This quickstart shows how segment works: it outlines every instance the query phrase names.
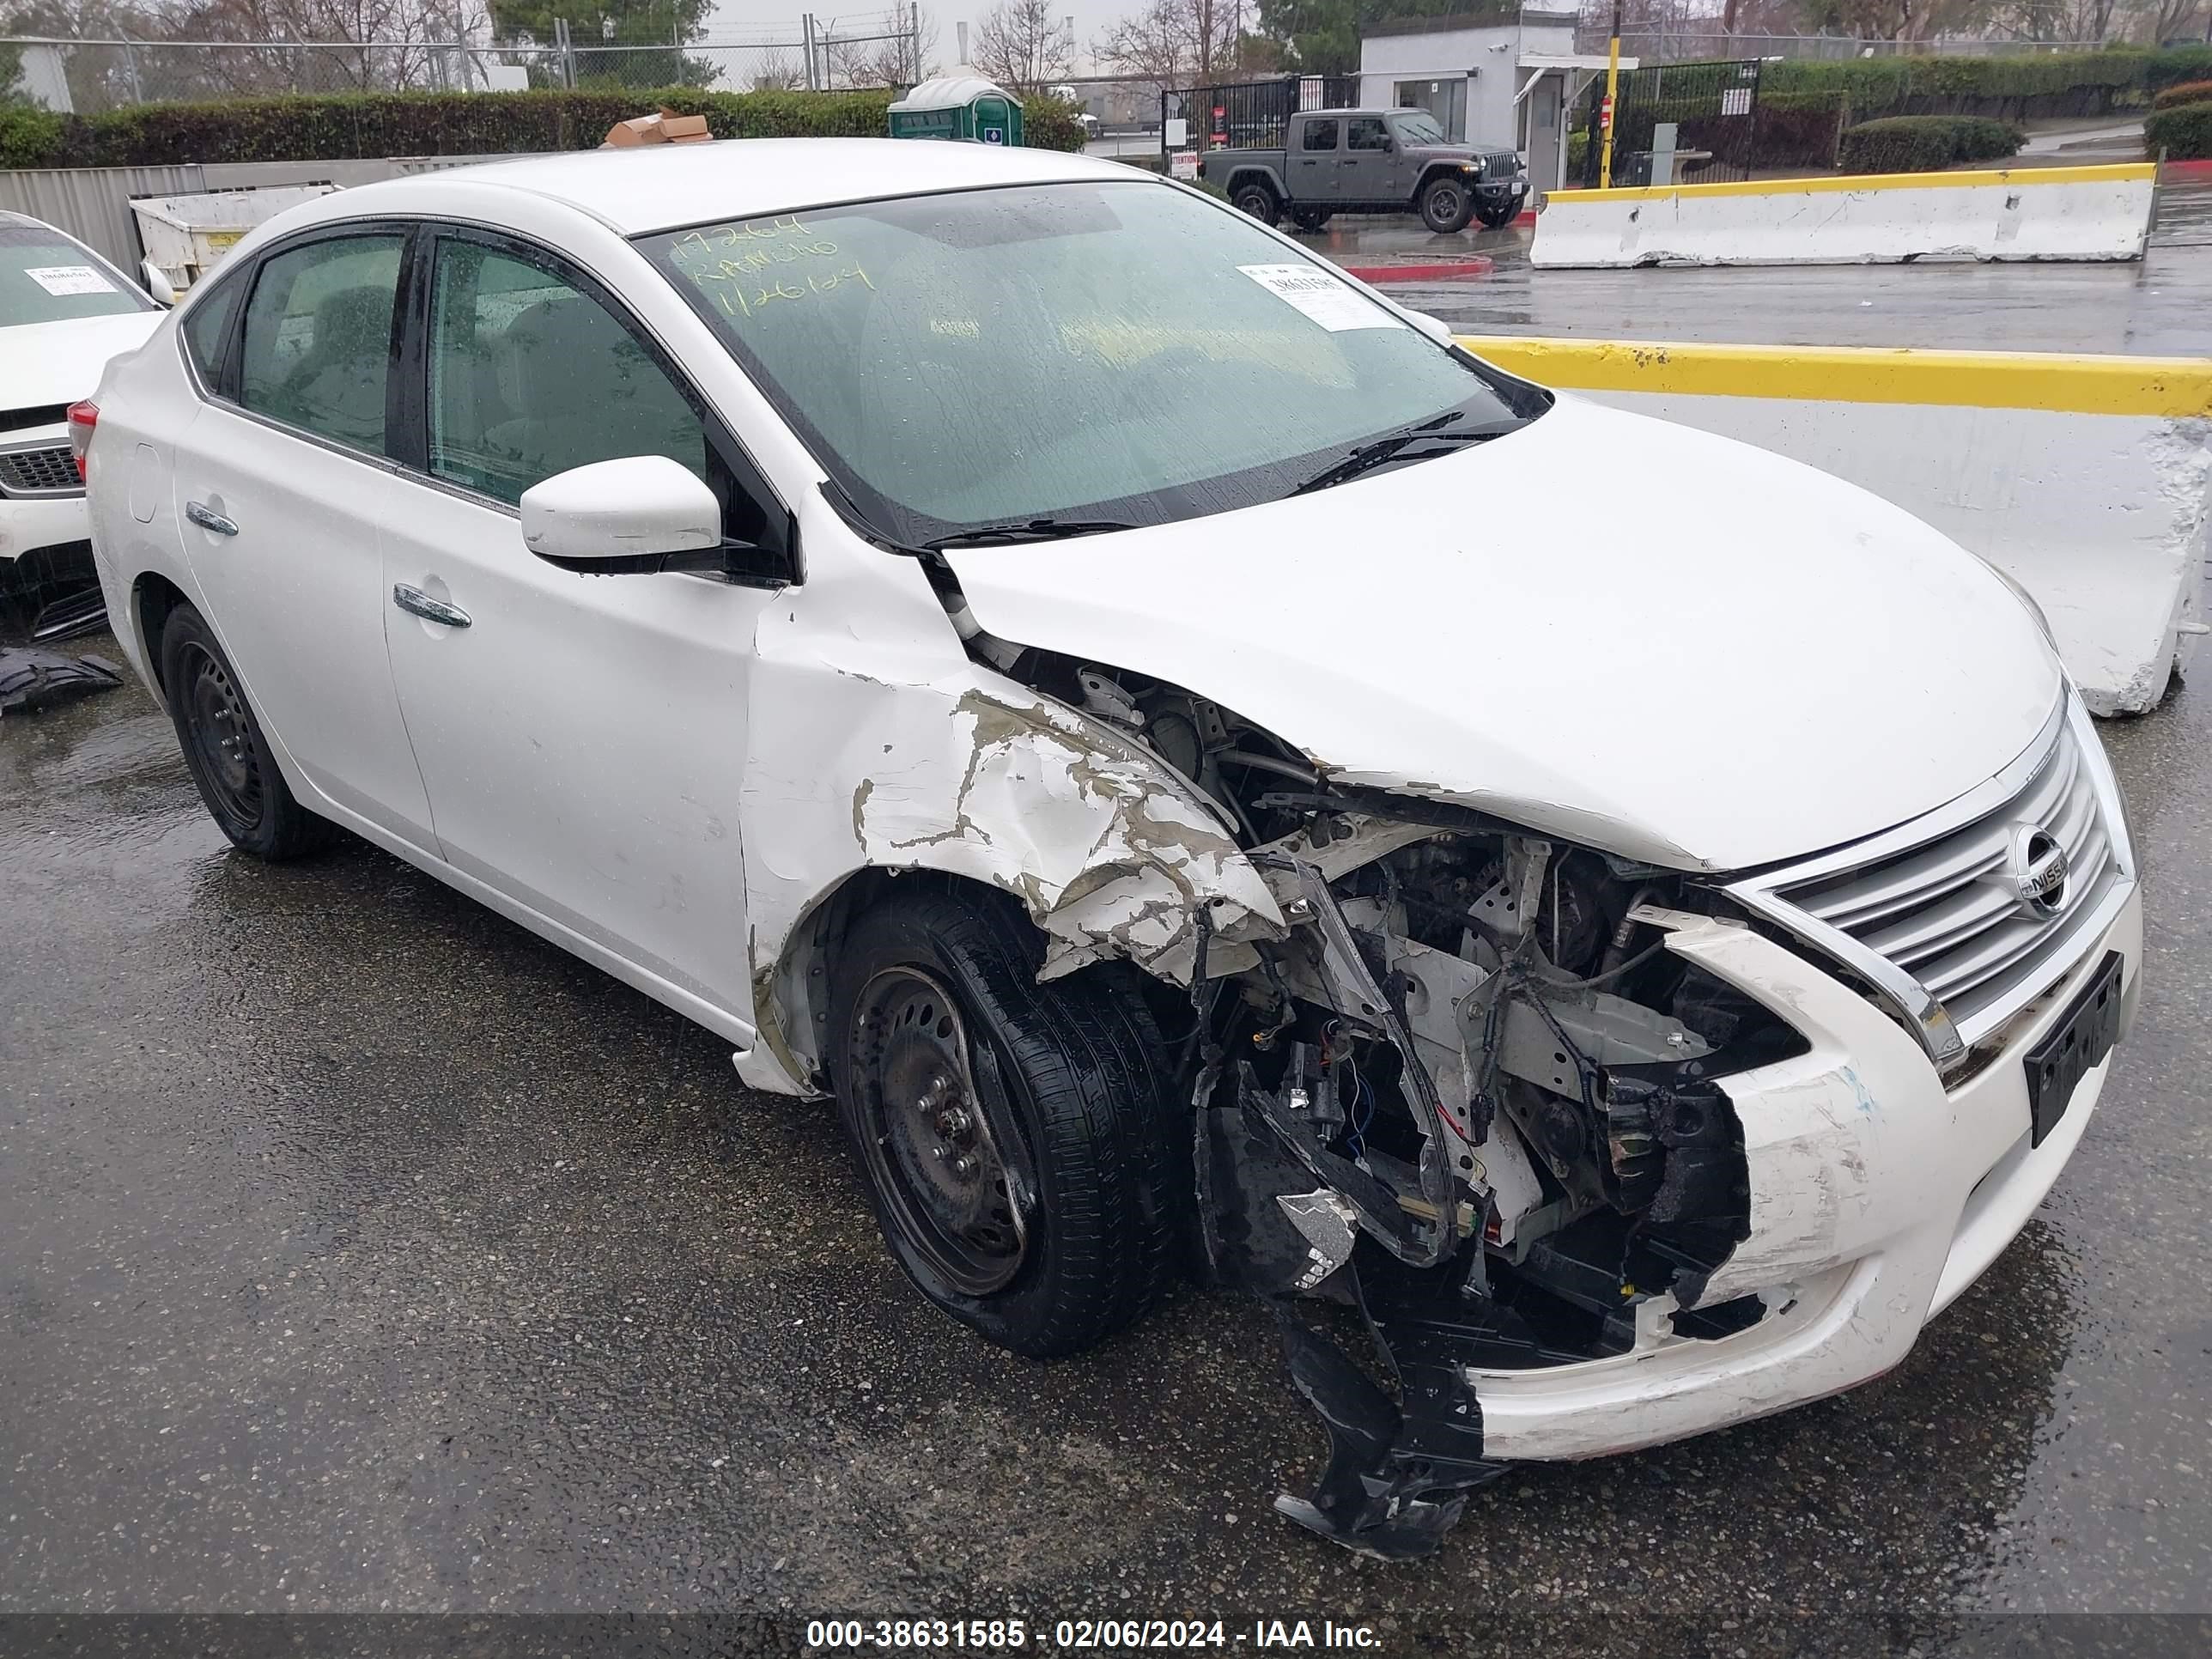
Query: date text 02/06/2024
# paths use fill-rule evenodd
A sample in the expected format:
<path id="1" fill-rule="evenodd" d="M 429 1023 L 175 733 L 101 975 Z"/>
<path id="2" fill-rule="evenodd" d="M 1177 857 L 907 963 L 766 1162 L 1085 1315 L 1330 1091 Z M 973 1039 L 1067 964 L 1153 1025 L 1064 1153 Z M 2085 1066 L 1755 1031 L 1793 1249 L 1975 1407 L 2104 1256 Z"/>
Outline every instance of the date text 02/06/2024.
<path id="1" fill-rule="evenodd" d="M 1321 1619 L 1258 1619 L 1242 1627 L 1219 1620 L 1126 1618 L 1059 1620 L 1049 1625 L 1018 1618 L 984 1620 L 819 1620 L 808 1622 L 805 1646 L 809 1653 L 872 1650 L 1011 1651 L 1031 1647 L 1063 1651 L 1182 1650 L 1242 1647 L 1257 1650 L 1311 1648 L 1376 1650 L 1381 1644 L 1371 1626 Z"/>

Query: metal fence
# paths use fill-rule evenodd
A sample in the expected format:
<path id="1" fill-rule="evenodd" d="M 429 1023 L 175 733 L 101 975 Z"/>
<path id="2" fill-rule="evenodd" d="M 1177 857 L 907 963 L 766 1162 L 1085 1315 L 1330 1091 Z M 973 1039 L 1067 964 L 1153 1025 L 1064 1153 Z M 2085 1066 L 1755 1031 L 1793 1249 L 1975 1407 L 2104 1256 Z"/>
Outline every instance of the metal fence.
<path id="1" fill-rule="evenodd" d="M 1761 62 L 1755 59 L 1650 65 L 1620 74 L 1613 112 L 1613 185 L 1639 186 L 1652 183 L 1656 139 L 1662 125 L 1674 128 L 1673 154 L 1666 182 L 1716 183 L 1748 179 L 1754 155 Z M 1601 184 L 1604 79 L 1600 76 L 1585 92 L 1572 125 L 1583 137 L 1577 182 L 1585 189 Z"/>
<path id="2" fill-rule="evenodd" d="M 549 87 L 644 90 L 675 86 L 734 92 L 763 87 L 878 88 L 919 80 L 923 27 L 917 7 L 902 3 L 884 13 L 834 27 L 809 15 L 739 40 L 606 42 L 572 35 L 562 21 L 550 44 L 493 44 L 460 40 L 297 42 L 0 37 L 0 76 L 13 58 L 17 91 L 49 107 L 92 114 L 138 103 L 296 94 L 410 91 L 464 91 Z"/>
<path id="3" fill-rule="evenodd" d="M 2038 41 L 2011 39 L 1956 38 L 1906 40 L 1828 35 L 1788 35 L 1655 28 L 1626 30 L 1621 36 L 1621 52 L 1644 64 L 1774 58 L 1844 59 L 1867 57 L 1926 56 L 1998 56 L 2094 50 L 2097 43 Z M 1584 23 L 1577 28 L 1577 50 L 1601 54 L 1607 50 L 1608 33 L 1603 23 Z"/>
<path id="4" fill-rule="evenodd" d="M 1279 148 L 1283 144 L 1290 115 L 1301 109 L 1342 107 L 1358 103 L 1358 77 L 1316 76 L 1165 90 L 1160 95 L 1161 143 L 1163 155 L 1176 147 L 1197 149 Z M 1182 122 L 1183 140 L 1180 145 L 1170 143 L 1176 121 Z"/>

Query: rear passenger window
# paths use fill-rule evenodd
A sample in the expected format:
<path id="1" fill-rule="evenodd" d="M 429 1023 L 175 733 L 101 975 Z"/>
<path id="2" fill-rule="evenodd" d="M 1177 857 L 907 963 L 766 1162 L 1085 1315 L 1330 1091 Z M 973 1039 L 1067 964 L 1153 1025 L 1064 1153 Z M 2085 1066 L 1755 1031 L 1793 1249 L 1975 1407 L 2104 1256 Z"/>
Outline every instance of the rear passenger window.
<path id="1" fill-rule="evenodd" d="M 1312 120 L 1304 125 L 1303 146 L 1306 151 L 1334 151 L 1338 147 L 1339 122 L 1333 120 Z"/>
<path id="2" fill-rule="evenodd" d="M 264 262 L 247 303 L 240 347 L 239 402 L 248 410 L 353 448 L 381 454 L 386 444 L 386 394 L 390 366 L 392 319 L 404 240 L 398 234 L 337 237 L 289 250 Z"/>
<path id="3" fill-rule="evenodd" d="M 207 388 L 219 392 L 224 389 L 222 359 L 229 332 L 229 324 L 244 284 L 234 281 L 216 285 L 212 291 L 192 300 L 179 325 L 186 350 Z"/>
<path id="4" fill-rule="evenodd" d="M 475 243 L 442 238 L 438 244 L 432 298 L 428 414 L 429 467 L 434 475 L 512 504 L 541 479 L 585 464 L 633 456 L 665 455 L 711 483 L 708 447 L 700 415 L 629 329 L 595 299 L 537 263 Z"/>

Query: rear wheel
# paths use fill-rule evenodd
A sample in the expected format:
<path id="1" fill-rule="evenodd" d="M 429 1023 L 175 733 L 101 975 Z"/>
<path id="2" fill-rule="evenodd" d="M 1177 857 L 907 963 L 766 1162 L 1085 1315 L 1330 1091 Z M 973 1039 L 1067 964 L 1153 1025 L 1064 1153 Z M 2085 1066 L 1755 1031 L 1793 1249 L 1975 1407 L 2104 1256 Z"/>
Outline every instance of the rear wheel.
<path id="1" fill-rule="evenodd" d="M 1474 211 L 1473 195 L 1459 179 L 1440 176 L 1422 190 L 1419 200 L 1419 212 L 1428 229 L 1438 234 L 1455 234 L 1464 228 Z"/>
<path id="2" fill-rule="evenodd" d="M 1158 1032 L 1125 970 L 1113 964 L 1039 984 L 1040 938 L 1018 910 L 996 895 L 919 885 L 865 914 L 847 936 L 831 1002 L 832 1067 L 842 1115 L 872 1207 L 894 1257 L 929 1301 L 1000 1346 L 1039 1358 L 1083 1350 L 1150 1310 L 1168 1285 L 1189 1194 L 1170 1129 L 1172 1094 Z"/>
<path id="3" fill-rule="evenodd" d="M 1291 217 L 1297 228 L 1309 233 L 1319 231 L 1326 226 L 1332 216 L 1328 210 L 1305 208 L 1294 208 L 1291 211 Z"/>
<path id="4" fill-rule="evenodd" d="M 1273 191 L 1264 182 L 1255 181 L 1238 185 L 1231 194 L 1232 206 L 1271 227 L 1277 225 L 1280 216 L 1280 207 Z"/>
<path id="5" fill-rule="evenodd" d="M 328 845 L 333 826 L 304 809 L 289 790 L 234 669 L 201 614 L 187 603 L 168 612 L 161 637 L 161 681 L 186 765 L 210 812 L 228 837 L 240 849 L 272 863 L 295 858 Z"/>

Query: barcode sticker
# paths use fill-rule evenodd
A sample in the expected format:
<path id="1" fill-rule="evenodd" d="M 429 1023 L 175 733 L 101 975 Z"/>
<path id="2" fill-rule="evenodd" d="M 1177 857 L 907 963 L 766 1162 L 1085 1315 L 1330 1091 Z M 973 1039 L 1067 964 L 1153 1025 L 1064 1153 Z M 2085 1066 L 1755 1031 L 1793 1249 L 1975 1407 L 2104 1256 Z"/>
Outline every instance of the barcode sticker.
<path id="1" fill-rule="evenodd" d="M 1240 271 L 1329 331 L 1407 326 L 1396 317 L 1323 269 L 1310 264 L 1276 264 L 1239 266 Z"/>
<path id="2" fill-rule="evenodd" d="M 92 266 L 80 264 L 40 268 L 26 268 L 24 273 L 52 295 L 59 296 L 114 292 L 114 285 Z"/>

